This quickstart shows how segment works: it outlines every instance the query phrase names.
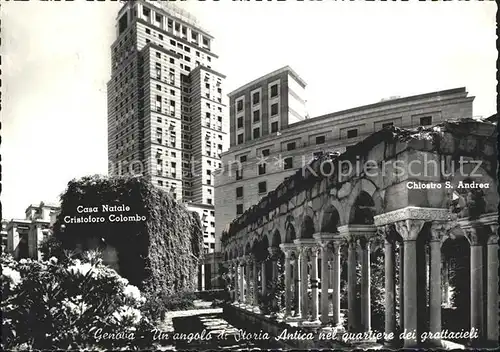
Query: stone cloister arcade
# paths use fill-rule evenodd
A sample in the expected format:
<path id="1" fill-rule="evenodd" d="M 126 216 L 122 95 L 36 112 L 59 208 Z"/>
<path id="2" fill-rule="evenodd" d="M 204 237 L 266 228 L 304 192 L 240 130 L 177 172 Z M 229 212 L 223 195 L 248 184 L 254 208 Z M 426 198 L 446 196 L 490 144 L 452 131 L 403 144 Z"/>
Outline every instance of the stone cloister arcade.
<path id="1" fill-rule="evenodd" d="M 487 341 L 498 341 L 498 214 L 496 143 L 496 125 L 463 119 L 419 130 L 385 129 L 374 134 L 339 156 L 325 154 L 297 172 L 231 224 L 223 236 L 224 264 L 231 274 L 234 301 L 249 309 L 255 309 L 280 274 L 278 267 L 284 266 L 284 320 L 305 328 L 332 325 L 342 329 L 341 304 L 341 275 L 347 278 L 346 328 L 352 332 L 369 332 L 372 328 L 372 309 L 371 286 L 374 279 L 371 272 L 374 265 L 370 258 L 376 249 L 383 250 L 384 329 L 386 333 L 415 332 L 404 337 L 404 347 L 422 346 L 421 334 L 429 331 L 432 335 L 426 343 L 441 345 L 442 308 L 450 302 L 449 262 L 454 255 L 468 256 L 467 270 L 460 273 L 470 289 L 467 300 L 470 306 L 467 329 L 474 328 L 478 338 L 471 338 L 471 344 L 481 344 Z M 342 255 L 348 258 L 343 272 L 341 263 Z M 459 252 L 452 248 L 456 245 L 469 247 Z M 396 172 L 396 164 L 400 165 L 400 173 Z"/>

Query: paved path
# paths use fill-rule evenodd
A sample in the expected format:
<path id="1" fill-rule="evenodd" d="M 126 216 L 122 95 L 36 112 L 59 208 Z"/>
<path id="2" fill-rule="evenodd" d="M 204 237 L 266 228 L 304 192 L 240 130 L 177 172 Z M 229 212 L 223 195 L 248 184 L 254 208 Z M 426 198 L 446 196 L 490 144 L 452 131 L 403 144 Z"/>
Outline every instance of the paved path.
<path id="1" fill-rule="evenodd" d="M 238 350 L 280 348 L 273 339 L 269 340 L 259 341 L 251 338 L 246 339 L 239 333 L 239 329 L 245 327 L 238 327 L 234 326 L 224 319 L 222 315 L 222 308 L 203 308 L 191 310 L 168 312 L 165 321 L 160 325 L 159 329 L 163 333 L 167 334 L 171 337 L 167 340 L 160 341 L 162 346 L 157 348 L 161 350 L 212 350 L 217 349 Z M 202 305 L 196 305 L 202 307 Z"/>

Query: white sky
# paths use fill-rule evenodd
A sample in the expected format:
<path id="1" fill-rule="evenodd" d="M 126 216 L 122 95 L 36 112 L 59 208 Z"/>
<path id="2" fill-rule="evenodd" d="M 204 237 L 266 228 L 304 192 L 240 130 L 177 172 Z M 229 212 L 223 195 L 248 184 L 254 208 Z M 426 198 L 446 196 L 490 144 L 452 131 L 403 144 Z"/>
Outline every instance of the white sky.
<path id="1" fill-rule="evenodd" d="M 227 76 L 226 86 L 228 92 L 275 69 L 289 64 L 307 83 L 307 105 L 311 117 L 376 102 L 383 98 L 396 95 L 405 96 L 465 86 L 474 97 L 474 115 L 488 116 L 496 112 L 496 91 L 495 2 L 379 2 L 289 1 L 285 2 L 234 2 L 229 0 L 198 2 L 190 0 L 179 4 L 196 16 L 215 38 L 212 50 L 221 57 L 214 68 Z M 107 121 L 106 84 L 110 75 L 110 46 L 115 38 L 115 20 L 120 4 L 116 2 L 88 2 L 76 0 L 72 2 L 2 2 L 2 135 L 2 202 L 4 218 L 23 217 L 24 209 L 32 202 L 57 200 L 70 179 L 90 174 L 107 172 Z"/>

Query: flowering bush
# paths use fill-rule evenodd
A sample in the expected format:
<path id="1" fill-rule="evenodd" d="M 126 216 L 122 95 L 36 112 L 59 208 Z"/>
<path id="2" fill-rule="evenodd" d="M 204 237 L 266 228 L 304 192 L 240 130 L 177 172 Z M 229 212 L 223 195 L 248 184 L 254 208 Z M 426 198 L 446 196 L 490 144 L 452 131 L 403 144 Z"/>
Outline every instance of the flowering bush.
<path id="1" fill-rule="evenodd" d="M 141 309 L 145 301 L 137 287 L 130 285 L 127 280 L 121 277 L 113 270 L 104 266 L 98 258 L 90 256 L 85 259 L 68 259 L 66 264 L 62 266 L 54 256 L 47 261 L 36 261 L 23 259 L 17 263 L 9 255 L 2 254 L 1 260 L 2 270 L 2 298 L 1 307 L 3 315 L 2 324 L 2 349 L 80 349 L 143 348 L 148 347 L 151 342 L 147 333 L 153 327 L 142 314 Z"/>

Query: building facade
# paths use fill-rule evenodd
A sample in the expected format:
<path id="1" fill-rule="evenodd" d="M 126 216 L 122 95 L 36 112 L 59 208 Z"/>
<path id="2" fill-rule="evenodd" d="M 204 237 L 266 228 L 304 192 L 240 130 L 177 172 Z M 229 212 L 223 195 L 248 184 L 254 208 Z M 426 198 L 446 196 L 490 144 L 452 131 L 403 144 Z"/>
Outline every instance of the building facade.
<path id="1" fill-rule="evenodd" d="M 6 242 L 6 252 L 12 254 L 15 259 L 30 258 L 40 260 L 41 256 L 39 248 L 41 243 L 46 237 L 50 235 L 50 228 L 56 221 L 57 216 L 61 210 L 57 205 L 41 203 L 39 204 L 32 204 L 25 210 L 25 219 L 14 219 L 7 221 L 2 221 L 2 226 L 5 222 Z M 1 232 L 4 232 L 3 227 Z"/>
<path id="2" fill-rule="evenodd" d="M 225 76 L 211 68 L 219 57 L 211 51 L 213 37 L 199 25 L 195 18 L 166 2 L 148 2 L 140 0 L 125 3 L 117 15 L 117 37 L 111 48 L 112 56 L 111 79 L 108 84 L 108 154 L 110 175 L 144 175 L 155 185 L 171 193 L 179 202 L 190 204 L 199 211 L 213 213 L 214 202 L 214 187 L 213 170 L 221 167 L 221 155 L 228 145 L 227 103 L 223 91 Z M 213 231 L 209 231 L 206 244 L 209 248 L 214 242 Z"/>
<path id="3" fill-rule="evenodd" d="M 402 98 L 394 97 L 377 103 L 306 119 L 283 125 L 279 132 L 265 135 L 252 139 L 245 138 L 243 143 L 232 144 L 235 137 L 231 136 L 231 147 L 222 157 L 224 168 L 220 171 L 216 180 L 216 251 L 220 251 L 220 235 L 230 222 L 258 203 L 261 198 L 274 189 L 287 178 L 320 154 L 327 152 L 342 153 L 349 147 L 361 141 L 369 135 L 386 127 L 391 126 L 410 128 L 435 124 L 445 120 L 472 117 L 472 108 L 474 97 L 469 97 L 465 88 L 458 88 Z M 236 90 L 236 94 L 231 97 L 230 117 L 231 135 L 239 133 L 232 127 L 238 123 L 237 102 L 241 99 L 246 99 L 247 94 L 243 94 L 241 90 Z M 280 90 L 287 91 L 282 83 Z"/>

